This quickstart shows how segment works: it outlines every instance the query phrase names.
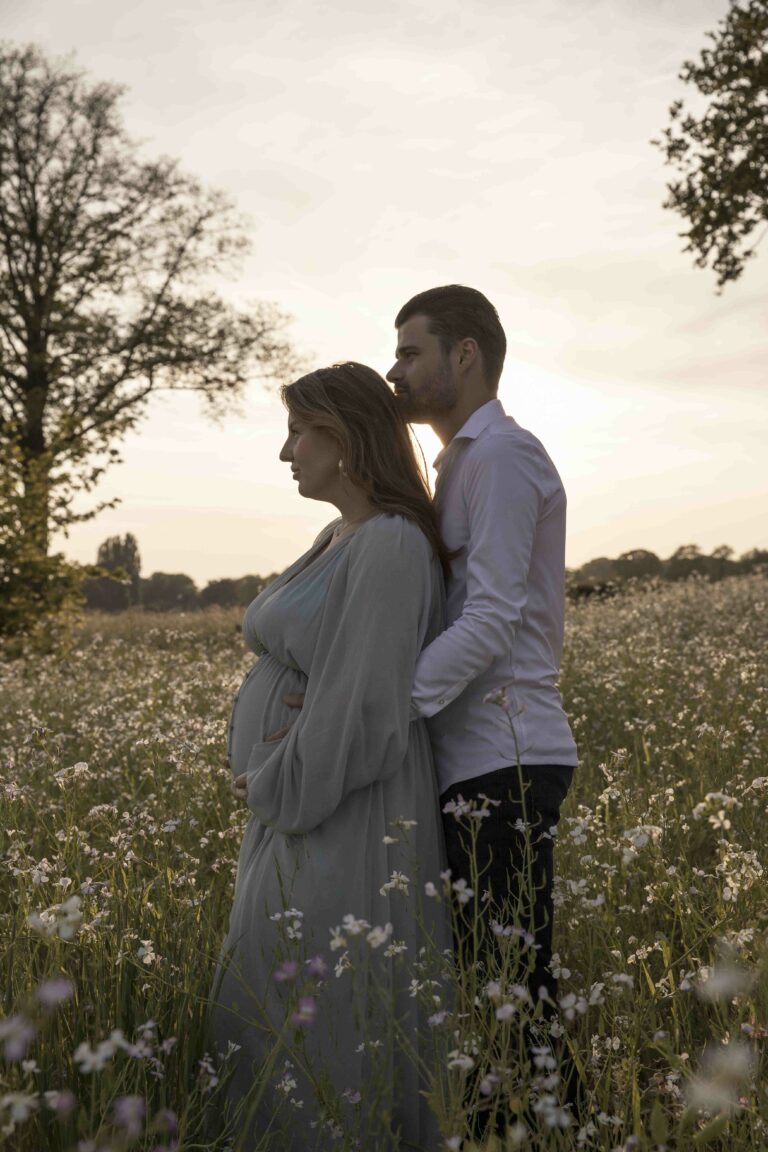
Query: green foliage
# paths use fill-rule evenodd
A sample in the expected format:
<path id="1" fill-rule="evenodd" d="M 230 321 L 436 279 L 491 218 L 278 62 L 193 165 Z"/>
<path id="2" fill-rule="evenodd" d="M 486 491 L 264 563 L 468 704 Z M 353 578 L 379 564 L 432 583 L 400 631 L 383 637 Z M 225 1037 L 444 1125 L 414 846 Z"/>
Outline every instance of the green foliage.
<path id="1" fill-rule="evenodd" d="M 155 572 L 147 579 L 141 581 L 140 590 L 141 601 L 144 608 L 150 611 L 170 611 L 174 610 L 189 611 L 198 608 L 198 592 L 193 580 L 185 574 L 172 574 Z"/>
<path id="2" fill-rule="evenodd" d="M 120 123 L 121 88 L 91 81 L 70 63 L 48 59 L 39 48 L 0 45 L 0 465 L 16 464 L 23 497 L 16 508 L 28 543 L 34 539 L 43 564 L 52 532 L 90 517 L 108 504 L 76 513 L 73 502 L 79 493 L 91 491 L 118 454 L 114 444 L 142 419 L 150 396 L 159 389 L 196 391 L 213 416 L 225 412 L 256 373 L 282 380 L 297 368 L 284 332 L 287 318 L 265 302 L 239 312 L 215 291 L 215 282 L 232 271 L 249 247 L 243 225 L 232 203 L 220 192 L 208 190 L 170 159 L 145 160 Z M 26 608 L 55 609 L 39 589 Z"/>
<path id="3" fill-rule="evenodd" d="M 82 598 L 80 590 L 84 569 L 66 560 L 61 554 L 50 554 L 41 547 L 35 523 L 29 513 L 29 501 L 37 502 L 40 489 L 46 486 L 45 468 L 28 472 L 26 489 L 22 488 L 20 453 L 8 451 L 0 468 L 0 650 L 7 655 L 19 654 L 29 648 L 36 650 L 50 648 L 71 637 L 72 629 L 77 622 Z"/>
<path id="4" fill-rule="evenodd" d="M 688 61 L 683 66 L 681 80 L 694 86 L 706 104 L 700 115 L 687 111 L 681 99 L 670 107 L 670 124 L 658 143 L 668 163 L 679 169 L 680 178 L 668 185 L 669 195 L 664 205 L 681 214 L 685 222 L 686 251 L 693 251 L 697 267 L 713 266 L 719 289 L 740 276 L 748 259 L 752 257 L 768 223 L 768 0 L 734 0 L 716 32 L 707 34 L 713 45 L 702 51 L 698 62 Z M 750 240 L 758 228 L 762 229 L 755 241 Z"/>

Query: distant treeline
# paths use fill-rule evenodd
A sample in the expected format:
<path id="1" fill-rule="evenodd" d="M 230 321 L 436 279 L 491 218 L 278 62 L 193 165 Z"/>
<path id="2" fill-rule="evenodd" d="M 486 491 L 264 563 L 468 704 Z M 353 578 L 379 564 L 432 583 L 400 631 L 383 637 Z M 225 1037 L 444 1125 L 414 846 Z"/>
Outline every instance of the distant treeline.
<path id="1" fill-rule="evenodd" d="M 247 606 L 278 574 L 247 575 L 237 579 L 210 580 L 201 590 L 186 574 L 156 572 L 147 578 L 141 576 L 141 564 L 137 542 L 131 534 L 108 538 L 98 549 L 97 568 L 100 574 L 85 578 L 81 589 L 88 609 L 116 613 L 136 606 L 149 611 L 192 611 L 212 606 L 227 607 Z M 735 559 L 733 549 L 724 545 L 706 555 L 695 545 L 683 545 L 665 560 L 654 553 L 640 548 L 624 553 L 615 559 L 601 557 L 567 573 L 567 594 L 572 599 L 611 594 L 629 580 L 645 582 L 685 580 L 694 575 L 712 581 L 761 569 L 768 571 L 768 550 L 754 549 Z"/>
<path id="2" fill-rule="evenodd" d="M 726 545 L 722 545 L 709 554 L 703 553 L 695 544 L 681 546 L 666 560 L 647 550 L 637 549 L 626 552 L 614 559 L 602 557 L 590 561 L 576 570 L 567 570 L 567 591 L 570 598 L 576 599 L 596 594 L 610 594 L 628 581 L 651 583 L 655 581 L 677 582 L 696 576 L 714 583 L 728 576 L 747 574 L 759 570 L 768 571 L 768 550 L 753 549 L 736 558 L 733 549 Z"/>

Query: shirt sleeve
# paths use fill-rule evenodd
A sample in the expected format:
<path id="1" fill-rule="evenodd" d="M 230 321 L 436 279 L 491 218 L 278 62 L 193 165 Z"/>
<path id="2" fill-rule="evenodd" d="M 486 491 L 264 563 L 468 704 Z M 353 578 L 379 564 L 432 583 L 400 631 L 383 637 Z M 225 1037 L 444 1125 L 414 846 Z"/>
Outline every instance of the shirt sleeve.
<path id="1" fill-rule="evenodd" d="M 433 716 L 454 700 L 472 681 L 499 658 L 510 659 L 511 647 L 527 601 L 527 580 L 537 525 L 545 497 L 542 467 L 534 446 L 517 442 L 503 436 L 493 436 L 474 445 L 466 461 L 460 478 L 469 524 L 469 542 L 467 548 L 467 595 L 461 615 L 423 650 L 417 662 L 411 704 L 411 719 Z"/>
<path id="2" fill-rule="evenodd" d="M 355 535 L 329 586 L 302 710 L 288 734 L 278 743 L 255 744 L 246 769 L 248 807 L 263 823 L 283 833 L 306 834 L 331 816 L 349 793 L 388 778 L 404 766 L 410 738 L 410 694 L 417 655 L 429 631 L 441 582 L 439 570 L 426 537 L 414 524 L 397 515 L 378 518 Z"/>

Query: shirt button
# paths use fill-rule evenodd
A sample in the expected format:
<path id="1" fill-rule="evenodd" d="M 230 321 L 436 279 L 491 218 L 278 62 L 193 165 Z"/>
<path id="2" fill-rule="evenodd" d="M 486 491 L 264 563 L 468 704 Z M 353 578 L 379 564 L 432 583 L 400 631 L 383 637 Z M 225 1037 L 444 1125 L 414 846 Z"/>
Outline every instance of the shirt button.
<path id="1" fill-rule="evenodd" d="M 439 698 L 438 703 L 441 705 L 445 705 L 446 701 L 445 698 Z"/>

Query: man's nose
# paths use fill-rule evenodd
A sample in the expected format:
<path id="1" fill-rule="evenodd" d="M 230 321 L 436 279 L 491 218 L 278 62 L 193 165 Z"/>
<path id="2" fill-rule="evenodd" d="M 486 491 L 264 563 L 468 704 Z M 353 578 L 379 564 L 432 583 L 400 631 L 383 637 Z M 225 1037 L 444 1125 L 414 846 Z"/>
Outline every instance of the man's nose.
<path id="1" fill-rule="evenodd" d="M 386 380 L 394 384 L 401 376 L 399 363 L 395 363 L 386 374 Z"/>

